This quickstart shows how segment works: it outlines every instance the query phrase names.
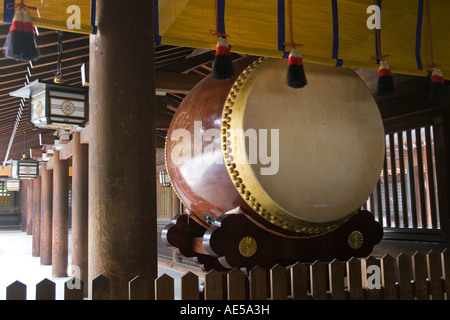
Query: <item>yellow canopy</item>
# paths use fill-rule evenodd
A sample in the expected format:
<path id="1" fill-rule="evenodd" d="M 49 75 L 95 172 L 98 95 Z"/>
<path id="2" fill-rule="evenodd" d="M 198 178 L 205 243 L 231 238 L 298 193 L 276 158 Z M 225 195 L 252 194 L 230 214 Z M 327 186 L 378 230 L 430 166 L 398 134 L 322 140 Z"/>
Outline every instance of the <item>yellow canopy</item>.
<path id="1" fill-rule="evenodd" d="M 95 10 L 96 0 L 27 0 L 24 2 L 27 7 L 25 8 L 31 15 L 35 26 L 39 27 L 71 32 L 89 34 L 96 32 L 95 21 Z M 0 18 L 3 23 L 11 23 L 13 19 L 15 11 L 19 9 L 20 1 L 8 0 L 0 1 Z"/>
<path id="2" fill-rule="evenodd" d="M 158 0 L 154 2 L 157 9 L 155 19 L 156 41 L 163 44 L 189 47 L 214 49 L 216 45 L 216 30 L 225 34 L 233 52 L 273 57 L 284 57 L 291 49 L 290 42 L 301 44 L 299 48 L 305 61 L 333 65 L 371 69 L 378 69 L 377 56 L 383 55 L 391 66 L 392 72 L 397 73 L 426 76 L 432 69 L 432 63 L 439 65 L 446 79 L 450 79 L 450 0 L 397 0 L 386 1 L 376 0 L 229 0 Z M 376 29 L 370 29 L 372 23 L 380 21 L 379 40 L 377 47 Z M 376 11 L 371 10 L 373 5 L 380 7 L 380 15 L 376 17 Z"/>

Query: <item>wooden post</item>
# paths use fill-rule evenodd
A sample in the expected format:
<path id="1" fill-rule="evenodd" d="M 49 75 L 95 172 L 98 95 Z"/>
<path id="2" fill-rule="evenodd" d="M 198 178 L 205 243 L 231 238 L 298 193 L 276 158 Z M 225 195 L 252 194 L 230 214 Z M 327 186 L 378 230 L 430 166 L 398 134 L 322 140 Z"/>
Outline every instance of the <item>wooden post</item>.
<path id="1" fill-rule="evenodd" d="M 40 261 L 41 265 L 52 265 L 52 210 L 53 205 L 52 201 L 53 197 L 53 171 L 46 169 L 47 164 L 43 164 L 41 168 L 41 172 L 42 176 L 41 181 L 41 226 L 40 249 Z"/>
<path id="2" fill-rule="evenodd" d="M 52 271 L 53 277 L 67 277 L 68 259 L 68 187 L 69 171 L 68 160 L 59 160 L 59 151 L 55 151 L 53 158 L 54 162 L 53 177 L 53 203 L 52 236 Z"/>
<path id="3" fill-rule="evenodd" d="M 22 186 L 24 189 L 24 203 L 22 207 L 23 208 L 22 223 L 22 231 L 25 231 L 27 235 L 31 235 L 32 233 L 32 226 L 33 204 L 33 192 L 32 181 L 30 180 L 23 180 L 22 182 Z"/>
<path id="4" fill-rule="evenodd" d="M 111 299 L 128 299 L 128 282 L 138 275 L 148 281 L 148 289 L 144 295 L 150 299 L 154 297 L 154 281 L 157 277 L 156 217 L 155 130 L 154 62 L 153 15 L 154 6 L 152 1 L 142 0 L 129 1 L 121 0 L 98 0 L 97 5 L 97 20 L 98 32 L 90 38 L 90 101 L 89 180 L 89 278 L 91 280 L 101 273 L 110 279 Z M 93 293 L 89 290 L 90 298 Z"/>
<path id="5" fill-rule="evenodd" d="M 26 180 L 21 180 L 20 183 L 20 196 L 21 220 L 21 230 L 22 232 L 26 232 L 26 214 L 27 188 L 26 186 L 28 181 Z"/>
<path id="6" fill-rule="evenodd" d="M 41 222 L 41 177 L 39 176 L 33 180 L 33 217 L 32 248 L 32 257 L 40 257 L 40 248 L 41 226 L 40 228 Z"/>
<path id="7" fill-rule="evenodd" d="M 88 145 L 80 144 L 80 132 L 75 132 L 72 136 L 73 151 L 72 162 L 72 250 L 71 254 L 72 260 L 72 272 L 80 272 L 74 276 L 78 276 L 84 283 L 88 284 L 88 195 Z M 88 287 L 86 284 L 84 292 L 86 297 L 88 294 Z"/>

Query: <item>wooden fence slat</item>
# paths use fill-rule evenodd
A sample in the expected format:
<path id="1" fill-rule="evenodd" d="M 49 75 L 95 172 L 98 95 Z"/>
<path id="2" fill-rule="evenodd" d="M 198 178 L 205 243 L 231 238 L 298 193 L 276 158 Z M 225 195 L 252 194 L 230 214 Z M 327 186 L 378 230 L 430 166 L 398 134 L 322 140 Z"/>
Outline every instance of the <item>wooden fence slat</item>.
<path id="1" fill-rule="evenodd" d="M 416 193 L 415 174 L 413 149 L 412 134 L 412 130 L 406 130 L 407 142 L 407 147 L 408 163 L 409 181 L 409 185 L 411 201 L 412 228 L 417 228 L 418 224 L 417 219 Z"/>
<path id="2" fill-rule="evenodd" d="M 92 290 L 91 300 L 110 300 L 110 279 L 105 276 L 101 274 L 91 280 L 93 281 L 91 282 Z"/>
<path id="3" fill-rule="evenodd" d="M 26 285 L 18 281 L 15 281 L 15 282 L 9 285 L 6 289 L 6 300 L 26 300 Z"/>
<path id="4" fill-rule="evenodd" d="M 347 273 L 348 289 L 350 296 L 350 300 L 360 300 L 363 298 L 362 289 L 362 282 L 361 265 L 361 261 L 355 257 L 351 257 L 346 263 Z"/>
<path id="5" fill-rule="evenodd" d="M 51 281 L 48 279 L 44 279 L 36 285 L 36 300 L 55 300 L 55 287 L 56 289 L 55 283 Z"/>
<path id="6" fill-rule="evenodd" d="M 76 277 L 72 277 L 72 278 L 65 282 L 64 285 L 64 300 L 84 300 L 84 282 L 80 279 Z"/>
<path id="7" fill-rule="evenodd" d="M 422 228 L 427 228 L 426 205 L 425 197 L 424 174 L 423 170 L 424 166 L 423 161 L 423 154 L 422 150 L 423 148 L 422 143 L 422 139 L 421 128 L 415 128 L 416 142 L 416 146 L 417 158 L 418 178 L 419 194 L 420 212 L 418 212 L 418 219 L 420 219 Z"/>
<path id="8" fill-rule="evenodd" d="M 245 274 L 240 270 L 236 268 L 233 268 L 232 270 L 227 273 L 227 285 L 228 291 L 227 289 L 228 300 L 245 300 L 246 298 L 245 285 L 246 278 L 245 280 Z"/>
<path id="9" fill-rule="evenodd" d="M 369 300 L 377 300 L 381 299 L 381 264 L 380 260 L 373 256 L 369 256 L 368 258 L 362 260 L 361 263 L 362 281 L 362 285 L 365 290 L 366 294 L 366 298 Z"/>
<path id="10" fill-rule="evenodd" d="M 447 248 L 442 251 L 441 255 L 441 259 L 443 278 L 443 285 L 445 286 L 445 290 L 444 299 L 446 300 L 450 300 L 450 252 Z"/>
<path id="11" fill-rule="evenodd" d="M 311 294 L 314 300 L 327 300 L 327 272 L 325 264 L 321 262 L 316 260 L 310 267 Z"/>
<path id="12" fill-rule="evenodd" d="M 383 173 L 384 191 L 385 213 L 384 218 L 386 219 L 386 223 L 385 226 L 390 227 L 391 227 L 391 214 L 390 201 L 389 184 L 388 165 L 388 161 L 386 155 L 385 158 L 383 166 Z M 383 226 L 383 220 L 380 220 L 380 222 Z"/>
<path id="13" fill-rule="evenodd" d="M 385 254 L 381 259 L 381 271 L 383 291 L 383 299 L 388 300 L 393 300 L 397 299 L 396 279 L 395 272 L 396 274 L 395 267 L 395 262 L 393 257 L 389 254 Z"/>
<path id="14" fill-rule="evenodd" d="M 190 271 L 185 274 L 185 275 L 181 277 L 181 300 L 199 300 L 199 277 L 195 274 Z"/>
<path id="15" fill-rule="evenodd" d="M 287 282 L 286 284 L 287 271 L 285 267 L 279 264 L 277 264 L 270 269 L 270 277 L 271 299 L 274 300 L 287 300 Z"/>
<path id="16" fill-rule="evenodd" d="M 210 270 L 205 276 L 204 299 L 207 300 L 223 300 L 224 297 L 223 292 L 223 278 L 221 273 L 214 270 Z"/>
<path id="17" fill-rule="evenodd" d="M 395 227 L 399 227 L 399 214 L 398 199 L 398 195 L 396 167 L 396 163 L 395 142 L 395 134 L 389 134 L 390 159 L 390 168 L 392 173 L 391 177 L 392 195 L 391 199 L 393 200 L 393 205 L 394 223 Z"/>
<path id="18" fill-rule="evenodd" d="M 426 172 L 428 181 L 427 180 L 428 195 L 429 195 L 428 199 L 430 207 L 430 213 L 432 220 L 432 227 L 433 229 L 437 228 L 437 219 L 438 221 L 436 206 L 437 208 L 435 193 L 436 195 L 435 186 L 434 175 L 435 175 L 433 162 L 431 130 L 431 126 L 425 126 L 425 137 L 426 141 L 425 146 L 425 151 L 427 164 L 427 168 Z"/>
<path id="19" fill-rule="evenodd" d="M 166 274 L 163 274 L 155 280 L 155 299 L 158 300 L 174 300 L 174 279 Z"/>
<path id="20" fill-rule="evenodd" d="M 146 279 L 138 275 L 128 282 L 128 299 L 131 300 L 144 300 L 148 299 L 150 286 L 149 285 L 149 281 Z"/>
<path id="21" fill-rule="evenodd" d="M 441 300 L 444 298 L 442 289 L 441 280 L 441 259 L 439 254 L 436 251 L 432 250 L 426 254 L 426 256 L 428 273 L 428 277 L 430 285 L 431 297 L 432 300 Z"/>
<path id="22" fill-rule="evenodd" d="M 408 214 L 406 214 L 408 211 L 408 203 L 406 193 L 407 188 L 406 184 L 405 169 L 405 160 L 403 136 L 404 132 L 399 132 L 397 135 L 398 139 L 399 167 L 400 171 L 401 197 L 401 202 L 403 214 L 402 215 L 403 227 L 405 228 L 409 227 L 408 218 Z"/>
<path id="23" fill-rule="evenodd" d="M 334 300 L 345 300 L 346 296 L 345 289 L 345 280 L 344 282 L 345 273 L 344 266 L 341 260 L 334 259 L 328 264 L 329 278 L 329 282 L 331 297 Z"/>
<path id="24" fill-rule="evenodd" d="M 412 278 L 411 271 L 411 260 L 409 256 L 402 252 L 396 259 L 397 267 L 397 275 L 399 287 L 398 294 L 398 298 L 404 300 L 409 300 L 413 299 L 411 282 Z"/>
<path id="25" fill-rule="evenodd" d="M 428 300 L 429 296 L 427 286 L 427 268 L 426 266 L 425 255 L 421 252 L 418 251 L 413 254 L 412 258 L 413 276 L 415 287 L 415 291 L 413 295 L 419 300 Z"/>
<path id="26" fill-rule="evenodd" d="M 267 277 L 266 270 L 260 266 L 256 266 L 250 270 L 249 275 L 249 286 L 250 300 L 264 300 L 268 298 L 267 289 Z"/>
<path id="27" fill-rule="evenodd" d="M 291 296 L 293 300 L 308 300 L 308 267 L 302 263 L 298 262 L 288 267 L 288 271 L 290 272 L 290 276 L 291 282 L 290 281 Z"/>
<path id="28" fill-rule="evenodd" d="M 375 195 L 376 193 L 376 206 L 377 216 L 377 220 L 382 226 L 383 222 L 383 218 L 382 201 L 381 181 L 381 177 L 379 181 L 378 179 L 378 182 L 375 191 L 376 189 Z"/>

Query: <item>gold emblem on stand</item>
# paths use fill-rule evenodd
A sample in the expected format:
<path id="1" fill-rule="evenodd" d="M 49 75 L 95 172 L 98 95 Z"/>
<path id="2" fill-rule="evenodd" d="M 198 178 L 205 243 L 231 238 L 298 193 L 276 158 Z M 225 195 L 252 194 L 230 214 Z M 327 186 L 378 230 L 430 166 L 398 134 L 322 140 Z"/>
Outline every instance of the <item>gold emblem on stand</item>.
<path id="1" fill-rule="evenodd" d="M 239 243 L 239 251 L 242 256 L 246 257 L 250 257 L 254 255 L 256 253 L 257 249 L 257 244 L 256 240 L 253 237 L 247 236 L 243 238 L 242 238 Z"/>
<path id="2" fill-rule="evenodd" d="M 43 107 L 41 102 L 39 101 L 36 107 L 36 113 L 39 118 L 42 115 Z"/>
<path id="3" fill-rule="evenodd" d="M 363 243 L 363 237 L 362 233 L 356 230 L 354 231 L 352 231 L 348 237 L 348 242 L 349 246 L 353 249 L 358 249 L 362 247 Z"/>

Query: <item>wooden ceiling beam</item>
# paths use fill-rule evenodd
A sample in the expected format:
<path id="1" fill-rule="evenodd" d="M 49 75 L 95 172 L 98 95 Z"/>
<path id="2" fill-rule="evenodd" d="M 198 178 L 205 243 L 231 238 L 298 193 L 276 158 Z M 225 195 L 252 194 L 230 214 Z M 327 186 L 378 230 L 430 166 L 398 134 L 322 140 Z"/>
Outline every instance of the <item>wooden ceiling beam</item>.
<path id="1" fill-rule="evenodd" d="M 380 113 L 384 121 L 389 121 L 403 117 L 406 115 L 410 116 L 415 115 L 421 115 L 422 118 L 425 113 L 431 114 L 436 112 L 436 111 L 448 109 L 450 104 L 449 100 L 441 102 L 435 102 L 430 100 L 429 91 L 425 91 L 410 95 L 397 99 L 389 101 L 379 104 Z M 446 85 L 446 92 L 447 96 L 450 96 L 450 85 Z"/>
<path id="2" fill-rule="evenodd" d="M 196 74 L 181 74 L 177 73 L 160 71 L 155 71 L 155 91 L 179 93 L 186 94 L 190 92 L 195 85 L 203 79 L 203 77 Z"/>
<path id="3" fill-rule="evenodd" d="M 162 71 L 178 73 L 182 73 L 187 72 L 192 69 L 204 64 L 214 61 L 215 56 L 214 51 L 210 51 L 205 53 L 194 56 L 190 58 L 184 59 L 181 61 L 173 62 L 159 67 L 158 70 Z"/>

